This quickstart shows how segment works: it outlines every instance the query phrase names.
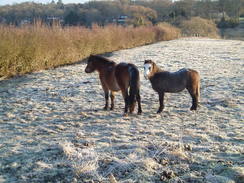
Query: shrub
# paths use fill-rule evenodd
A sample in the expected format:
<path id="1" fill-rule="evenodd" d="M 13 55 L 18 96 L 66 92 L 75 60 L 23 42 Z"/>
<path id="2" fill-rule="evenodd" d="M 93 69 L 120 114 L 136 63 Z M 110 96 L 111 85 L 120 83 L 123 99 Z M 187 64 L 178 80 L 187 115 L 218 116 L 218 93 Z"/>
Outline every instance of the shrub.
<path id="1" fill-rule="evenodd" d="M 223 17 L 224 18 L 220 18 L 222 19 L 217 23 L 218 28 L 234 28 L 239 25 L 239 19 L 237 18 L 231 18 L 227 19 Z"/>
<path id="2" fill-rule="evenodd" d="M 156 28 L 156 40 L 170 40 L 178 38 L 181 36 L 181 32 L 180 29 L 177 28 L 168 23 L 164 22 L 160 22 L 160 24 L 159 22 L 155 28 Z"/>
<path id="3" fill-rule="evenodd" d="M 74 63 L 89 56 L 91 54 L 101 54 L 107 52 L 139 46 L 160 41 L 174 39 L 179 36 L 179 30 L 167 24 L 161 25 L 155 27 L 151 26 L 145 27 L 126 27 L 111 25 L 100 27 L 94 24 L 91 29 L 80 27 L 63 27 L 56 25 L 50 27 L 37 22 L 35 25 L 22 27 L 6 26 L 0 26 L 0 77 L 7 77 L 24 74 L 30 72 L 37 71 L 43 69 L 53 68 L 61 65 Z"/>
<path id="4" fill-rule="evenodd" d="M 192 36 L 196 35 L 204 37 L 217 38 L 219 37 L 218 32 L 218 30 L 215 23 L 213 21 L 205 19 L 198 17 L 194 17 L 189 20 L 182 21 L 179 26 L 181 29 L 182 33 L 188 36 Z"/>

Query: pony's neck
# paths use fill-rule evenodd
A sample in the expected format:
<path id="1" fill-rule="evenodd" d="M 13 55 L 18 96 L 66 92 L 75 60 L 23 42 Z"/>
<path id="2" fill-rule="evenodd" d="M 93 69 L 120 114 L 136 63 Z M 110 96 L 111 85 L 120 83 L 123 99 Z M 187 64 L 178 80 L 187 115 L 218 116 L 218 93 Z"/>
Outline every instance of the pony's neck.
<path id="1" fill-rule="evenodd" d="M 154 73 L 162 72 L 164 70 L 162 69 L 155 64 L 155 66 L 154 70 L 155 68 Z"/>
<path id="2" fill-rule="evenodd" d="M 151 79 L 156 73 L 164 71 L 160 68 L 155 64 L 154 63 L 152 75 L 148 78 Z"/>

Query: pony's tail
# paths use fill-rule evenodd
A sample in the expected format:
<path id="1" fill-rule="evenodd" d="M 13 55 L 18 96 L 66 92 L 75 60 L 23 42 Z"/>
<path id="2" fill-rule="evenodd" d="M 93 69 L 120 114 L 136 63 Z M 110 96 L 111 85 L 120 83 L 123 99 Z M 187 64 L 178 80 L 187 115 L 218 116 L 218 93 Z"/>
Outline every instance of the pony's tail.
<path id="1" fill-rule="evenodd" d="M 134 110 L 136 102 L 136 97 L 139 91 L 140 82 L 139 73 L 138 69 L 134 66 L 130 66 L 129 68 L 130 78 L 130 83 L 129 98 L 129 102 L 128 100 L 130 112 L 131 114 Z"/>
<path id="2" fill-rule="evenodd" d="M 196 94 L 198 99 L 198 103 L 200 103 L 200 80 L 198 83 Z"/>

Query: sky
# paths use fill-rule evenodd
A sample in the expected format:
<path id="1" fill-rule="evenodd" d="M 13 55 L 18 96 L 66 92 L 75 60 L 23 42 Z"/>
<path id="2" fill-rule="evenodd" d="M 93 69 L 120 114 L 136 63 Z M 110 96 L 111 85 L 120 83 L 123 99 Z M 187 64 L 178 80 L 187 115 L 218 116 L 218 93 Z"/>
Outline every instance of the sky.
<path id="1" fill-rule="evenodd" d="M 17 3 L 27 2 L 27 1 L 31 2 L 46 3 L 50 3 L 52 0 L 0 0 L 0 5 L 7 5 L 7 4 L 11 5 Z M 67 3 L 82 3 L 86 1 L 89 1 L 87 0 L 62 0 L 62 2 L 66 4 Z M 53 1 L 57 2 L 57 0 L 55 0 Z"/>

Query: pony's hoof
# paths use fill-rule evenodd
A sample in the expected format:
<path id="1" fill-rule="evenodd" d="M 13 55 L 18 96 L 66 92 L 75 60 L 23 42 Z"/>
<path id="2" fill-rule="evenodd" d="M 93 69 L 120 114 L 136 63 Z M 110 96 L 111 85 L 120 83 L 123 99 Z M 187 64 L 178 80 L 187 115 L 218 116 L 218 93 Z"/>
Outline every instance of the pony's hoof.
<path id="1" fill-rule="evenodd" d="M 194 107 L 194 106 L 190 108 L 191 111 L 196 110 L 197 110 L 197 107 Z"/>
<path id="2" fill-rule="evenodd" d="M 123 115 L 124 117 L 128 117 L 128 113 L 124 113 Z"/>
<path id="3" fill-rule="evenodd" d="M 141 115 L 142 113 L 142 111 L 138 111 L 138 113 L 136 114 Z"/>
<path id="4" fill-rule="evenodd" d="M 103 110 L 106 110 L 104 111 L 108 110 L 108 107 L 104 107 Z"/>
<path id="5" fill-rule="evenodd" d="M 159 110 L 158 109 L 157 114 L 159 114 L 163 111 L 161 110 Z"/>
<path id="6" fill-rule="evenodd" d="M 111 107 L 110 109 L 111 111 L 115 109 Z"/>

